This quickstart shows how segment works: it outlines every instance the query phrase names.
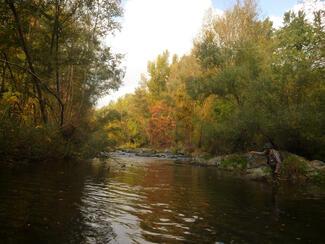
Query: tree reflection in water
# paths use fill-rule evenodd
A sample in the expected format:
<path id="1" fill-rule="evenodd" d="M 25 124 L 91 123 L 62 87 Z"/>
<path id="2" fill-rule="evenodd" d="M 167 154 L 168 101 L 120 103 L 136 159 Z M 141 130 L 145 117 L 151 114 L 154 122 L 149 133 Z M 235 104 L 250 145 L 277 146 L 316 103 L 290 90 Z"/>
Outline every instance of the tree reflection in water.
<path id="1" fill-rule="evenodd" d="M 321 189 L 297 188 L 274 187 L 270 185 L 243 180 L 224 175 L 214 168 L 193 167 L 186 165 L 175 165 L 173 162 L 139 158 L 122 159 L 123 164 L 95 161 L 91 163 L 79 162 L 64 162 L 17 169 L 0 169 L 0 237 L 3 242 L 35 243 L 40 242 L 67 243 L 153 243 L 216 242 L 254 243 L 269 242 L 289 243 L 298 238 L 305 242 L 321 243 L 324 239 L 321 229 L 322 223 L 321 215 L 325 201 L 324 193 Z"/>

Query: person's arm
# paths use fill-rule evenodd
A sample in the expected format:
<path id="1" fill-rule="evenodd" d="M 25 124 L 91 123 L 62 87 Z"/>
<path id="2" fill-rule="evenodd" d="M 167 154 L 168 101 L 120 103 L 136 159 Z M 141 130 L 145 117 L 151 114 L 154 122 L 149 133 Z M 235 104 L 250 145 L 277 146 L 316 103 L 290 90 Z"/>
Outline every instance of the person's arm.
<path id="1" fill-rule="evenodd" d="M 256 155 L 265 156 L 266 155 L 265 152 L 266 151 L 260 152 L 255 151 L 251 151 L 248 153 Z"/>

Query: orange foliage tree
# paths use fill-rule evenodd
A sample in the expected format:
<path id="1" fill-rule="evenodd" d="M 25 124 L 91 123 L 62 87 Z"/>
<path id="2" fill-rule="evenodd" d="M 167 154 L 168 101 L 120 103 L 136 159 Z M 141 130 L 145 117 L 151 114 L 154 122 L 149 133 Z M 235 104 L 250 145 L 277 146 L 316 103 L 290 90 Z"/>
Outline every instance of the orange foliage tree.
<path id="1" fill-rule="evenodd" d="M 150 108 L 151 117 L 149 118 L 147 130 L 148 137 L 151 145 L 157 148 L 166 148 L 171 146 L 173 142 L 173 137 L 175 129 L 175 122 L 173 118 L 171 108 L 167 106 L 164 102 L 159 101 L 152 105 Z"/>

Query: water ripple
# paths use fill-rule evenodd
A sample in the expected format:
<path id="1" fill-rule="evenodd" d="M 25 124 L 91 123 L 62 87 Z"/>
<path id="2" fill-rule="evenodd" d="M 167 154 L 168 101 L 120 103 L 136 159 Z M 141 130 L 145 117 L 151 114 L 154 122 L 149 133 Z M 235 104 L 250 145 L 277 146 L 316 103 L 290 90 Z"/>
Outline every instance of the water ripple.
<path id="1" fill-rule="evenodd" d="M 27 171 L 0 171 L 0 233 L 1 243 L 152 243 L 290 243 L 297 238 L 306 243 L 325 243 L 322 233 L 323 221 L 321 217 L 324 212 L 325 198 L 323 192 L 316 189 L 309 191 L 301 189 L 293 194 L 289 191 L 275 194 L 271 188 L 255 183 L 246 183 L 235 179 L 221 178 L 213 169 L 187 166 L 178 167 L 167 161 L 161 162 L 147 159 L 143 162 L 134 162 L 130 157 L 126 168 L 117 167 L 108 173 L 108 166 L 104 161 L 93 164 L 78 164 L 73 166 L 66 164 L 37 168 Z"/>

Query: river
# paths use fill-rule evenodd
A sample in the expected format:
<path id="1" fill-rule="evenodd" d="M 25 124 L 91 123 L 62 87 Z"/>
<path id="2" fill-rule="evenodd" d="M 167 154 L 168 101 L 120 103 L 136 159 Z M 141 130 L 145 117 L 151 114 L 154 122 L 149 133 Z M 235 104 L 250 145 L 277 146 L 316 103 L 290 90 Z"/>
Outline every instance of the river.
<path id="1" fill-rule="evenodd" d="M 9 168 L 0 166 L 0 243 L 7 243 L 325 243 L 324 223 L 325 218 L 325 189 L 314 186 L 288 186 L 272 187 L 272 185 L 241 179 L 220 173 L 216 168 L 202 167 L 175 164 L 172 161 L 132 157 L 118 159 L 119 163 L 112 163 L 101 161 L 87 162 L 56 162 L 31 166 Z"/>

